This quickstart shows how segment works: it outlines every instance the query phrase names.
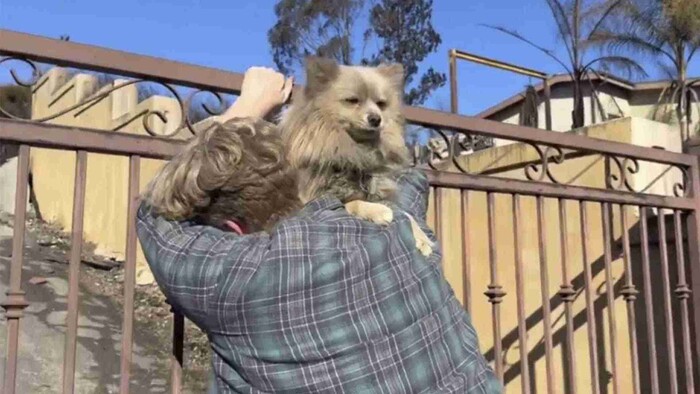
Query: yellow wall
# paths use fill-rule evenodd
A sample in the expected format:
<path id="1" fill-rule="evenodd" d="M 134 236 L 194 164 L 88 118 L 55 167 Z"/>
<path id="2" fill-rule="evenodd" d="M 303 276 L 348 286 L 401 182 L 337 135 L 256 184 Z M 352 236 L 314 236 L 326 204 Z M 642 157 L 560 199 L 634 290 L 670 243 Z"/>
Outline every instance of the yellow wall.
<path id="1" fill-rule="evenodd" d="M 84 238 L 86 242 L 94 244 L 98 253 L 123 260 L 125 251 L 129 157 L 89 153 L 88 158 L 84 218 Z M 140 114 L 147 110 L 167 111 L 169 121 L 167 125 L 152 117 L 151 124 L 154 131 L 161 134 L 173 131 L 173 125 L 179 125 L 179 104 L 172 98 L 154 96 L 138 104 L 136 85 L 130 85 L 94 102 L 93 106 L 85 105 L 47 122 L 58 124 L 100 129 L 126 133 L 146 134 Z M 71 229 L 73 202 L 75 167 L 75 153 L 34 147 L 31 151 L 31 170 L 34 181 L 34 189 L 41 213 L 45 220 L 59 224 L 67 230 Z M 45 75 L 35 91 L 33 103 L 33 118 L 38 119 L 60 112 L 99 94 L 112 86 L 107 86 L 96 92 L 96 77 L 84 74 L 78 74 L 69 78 L 65 70 L 54 68 Z M 140 173 L 140 185 L 142 190 L 162 165 L 162 161 L 142 159 Z M 138 248 L 137 265 L 137 283 L 147 283 L 152 280 L 140 248 Z M 188 133 L 180 131 L 175 138 L 183 138 Z"/>

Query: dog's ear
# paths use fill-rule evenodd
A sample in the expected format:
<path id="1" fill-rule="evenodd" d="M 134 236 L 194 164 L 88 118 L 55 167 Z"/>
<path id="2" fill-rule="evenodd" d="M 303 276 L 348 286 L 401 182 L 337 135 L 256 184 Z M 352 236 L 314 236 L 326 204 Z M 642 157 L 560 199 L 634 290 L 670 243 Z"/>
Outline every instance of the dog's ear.
<path id="1" fill-rule="evenodd" d="M 306 81 L 305 92 L 307 96 L 312 96 L 323 90 L 331 82 L 336 78 L 339 71 L 339 65 L 334 60 L 315 56 L 311 56 L 306 58 Z"/>
<path id="2" fill-rule="evenodd" d="M 403 92 L 404 84 L 404 68 L 402 64 L 398 63 L 393 64 L 382 64 L 377 67 L 378 72 L 387 78 L 391 83 L 394 87 Z"/>

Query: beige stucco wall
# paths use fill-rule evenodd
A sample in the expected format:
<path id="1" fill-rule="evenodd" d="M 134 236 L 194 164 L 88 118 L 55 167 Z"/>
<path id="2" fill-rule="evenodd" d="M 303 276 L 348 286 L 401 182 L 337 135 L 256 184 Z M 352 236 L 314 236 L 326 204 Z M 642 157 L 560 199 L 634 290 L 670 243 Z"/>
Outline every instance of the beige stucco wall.
<path id="1" fill-rule="evenodd" d="M 571 112 L 573 108 L 572 90 L 570 84 L 560 84 L 552 87 L 551 94 L 552 126 L 552 130 L 562 132 L 569 131 L 571 127 Z M 613 115 L 622 117 L 630 116 L 631 107 L 624 93 L 619 88 L 612 86 L 601 86 L 598 92 L 600 103 L 607 116 Z M 511 124 L 519 124 L 520 118 L 520 106 L 516 105 L 489 116 L 489 119 Z M 584 120 L 586 125 L 600 122 L 602 118 L 600 109 L 596 108 L 594 117 L 591 110 L 591 100 L 590 89 L 584 86 Z M 545 106 L 542 96 L 538 108 L 538 127 L 543 129 L 546 127 Z M 514 142 L 497 138 L 495 142 L 497 146 L 507 145 Z"/>
<path id="2" fill-rule="evenodd" d="M 88 153 L 84 223 L 84 238 L 86 242 L 94 244 L 98 253 L 123 260 L 125 251 L 128 178 L 129 158 L 112 155 Z M 55 119 L 46 121 L 50 123 L 91 128 L 123 133 L 146 134 L 140 114 L 149 110 L 158 110 L 164 112 L 169 120 L 167 125 L 151 116 L 152 129 L 159 134 L 170 133 L 179 123 L 180 109 L 176 99 L 155 96 L 138 103 L 136 84 L 122 88 L 90 105 L 83 105 Z M 75 152 L 33 148 L 31 152 L 31 168 L 38 205 L 44 219 L 58 224 L 68 231 L 71 227 L 72 217 L 75 168 Z M 60 112 L 110 89 L 111 84 L 96 91 L 97 80 L 94 76 L 85 74 L 69 75 L 64 69 L 54 68 L 44 75 L 35 91 L 33 99 L 33 119 L 39 119 Z M 162 161 L 141 159 L 140 184 L 142 190 L 162 165 Z M 141 250 L 137 250 L 138 282 L 148 282 L 150 279 Z M 182 138 L 186 133 L 180 132 L 177 138 Z M 118 80 L 114 84 L 124 83 Z"/>
<path id="3" fill-rule="evenodd" d="M 625 90 L 617 86 L 607 85 L 598 86 L 598 98 L 607 119 L 612 119 L 622 117 L 634 117 L 660 121 L 666 123 L 677 128 L 677 122 L 674 105 L 660 105 L 659 98 L 662 91 L 658 89 L 644 90 Z M 559 84 L 552 87 L 551 95 L 552 117 L 552 130 L 563 132 L 571 130 L 571 112 L 573 108 L 572 88 L 570 84 Z M 594 116 L 591 107 L 591 93 L 589 87 L 584 87 L 584 118 L 586 126 L 597 123 L 603 119 L 600 109 L 596 107 Z M 520 116 L 520 105 L 515 105 L 490 115 L 489 119 L 511 124 L 519 124 Z M 692 135 L 697 135 L 700 131 L 700 104 L 696 104 L 692 110 L 690 131 Z M 538 127 L 545 129 L 545 106 L 542 96 L 538 109 Z M 505 140 L 495 140 L 497 146 L 507 145 L 514 142 Z"/>
<path id="4" fill-rule="evenodd" d="M 486 193 L 469 190 L 468 243 L 469 268 L 465 271 L 462 261 L 463 232 L 460 210 L 460 190 L 442 189 L 443 214 L 440 220 L 445 274 L 458 296 L 462 296 L 467 281 L 469 285 L 468 297 L 474 324 L 480 336 L 482 351 L 492 356 L 494 343 L 491 305 L 484 294 L 490 281 Z M 511 196 L 500 194 L 496 197 L 496 233 L 498 282 L 507 293 L 501 305 L 501 326 L 508 393 L 520 393 L 518 328 L 514 250 L 513 205 Z M 521 197 L 522 228 L 521 232 L 525 313 L 528 323 L 527 333 L 531 380 L 535 382 L 536 392 L 546 392 L 543 335 L 541 277 L 535 197 Z M 549 280 L 545 295 L 552 306 L 552 329 L 555 334 L 554 363 L 556 388 L 549 392 L 565 392 L 564 381 L 564 307 L 557 295 L 562 281 L 560 234 L 557 200 L 545 199 L 546 247 L 546 268 Z M 588 263 L 592 268 L 599 351 L 603 361 L 601 371 L 612 371 L 609 328 L 610 323 L 606 299 L 601 210 L 599 203 L 588 204 Z M 678 135 L 672 127 L 642 119 L 625 118 L 585 129 L 579 132 L 592 137 L 646 146 L 658 146 L 675 151 L 680 151 Z M 537 159 L 536 152 L 531 147 L 518 143 L 486 150 L 464 157 L 461 164 L 471 172 L 479 173 L 490 172 L 493 176 L 525 180 L 523 164 Z M 622 393 L 631 392 L 631 358 L 626 303 L 619 294 L 624 268 L 619 253 L 614 252 L 612 276 L 616 286 L 614 309 L 616 325 L 618 371 Z M 564 164 L 552 166 L 554 175 L 561 183 L 600 188 L 604 186 L 605 163 L 599 154 L 567 159 Z M 590 392 L 591 386 L 585 299 L 581 292 L 572 304 L 576 323 L 574 342 L 577 392 Z M 577 290 L 583 290 L 582 243 L 578 202 L 568 201 L 566 239 L 569 250 L 568 257 L 569 274 Z M 669 172 L 657 165 L 642 162 L 640 172 L 631 179 L 636 189 L 671 195 L 673 183 L 680 179 L 680 173 Z M 621 235 L 621 217 L 616 205 L 613 210 L 614 237 L 617 241 Z M 628 207 L 627 212 L 629 225 L 637 235 L 638 211 Z M 633 246 L 635 270 L 640 273 L 638 246 Z M 435 214 L 432 197 L 428 221 L 434 225 Z M 635 278 L 638 290 L 642 290 L 639 278 Z M 657 248 L 652 246 L 652 257 Z M 637 322 L 645 316 L 638 315 Z M 644 331 L 638 331 L 641 339 Z"/>

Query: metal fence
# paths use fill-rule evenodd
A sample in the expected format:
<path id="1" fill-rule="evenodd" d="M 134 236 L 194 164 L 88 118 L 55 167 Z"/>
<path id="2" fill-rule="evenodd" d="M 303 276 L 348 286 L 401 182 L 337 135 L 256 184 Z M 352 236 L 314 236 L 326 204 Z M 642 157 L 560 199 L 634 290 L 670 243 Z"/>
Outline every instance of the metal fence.
<path id="1" fill-rule="evenodd" d="M 444 221 L 457 214 L 463 226 L 451 230 L 458 232 L 463 280 L 463 302 L 475 319 L 491 319 L 490 324 L 492 345 L 486 352 L 499 377 L 507 384 L 520 381 L 513 390 L 559 392 L 693 392 L 697 385 L 700 360 L 700 292 L 690 290 L 700 288 L 700 169 L 696 156 L 590 138 L 572 133 L 556 133 L 408 106 L 404 112 L 408 122 L 433 129 L 444 137 L 443 152 L 428 151 L 429 176 L 432 187 L 431 222 L 445 248 L 457 247 L 446 242 Z M 128 214 L 121 352 L 121 393 L 129 392 L 134 313 L 135 265 L 137 245 L 134 221 L 139 191 L 141 158 L 168 159 L 183 145 L 181 140 L 70 127 L 45 123 L 61 114 L 31 121 L 0 118 L 0 141 L 19 145 L 14 228 L 9 289 L 3 302 L 8 334 L 3 393 L 15 393 L 20 325 L 27 302 L 22 287 L 22 274 L 30 148 L 50 148 L 75 152 L 76 158 L 62 393 L 74 392 L 80 272 L 88 151 L 129 158 Z M 145 56 L 0 30 L 0 63 L 18 61 L 38 71 L 27 79 L 13 72 L 16 82 L 32 87 L 39 79 L 40 63 L 109 73 L 133 78 L 128 84 L 150 81 L 160 84 L 177 98 L 182 108 L 181 127 L 195 131 L 186 114 L 187 102 L 173 86 L 182 86 L 208 92 L 238 94 L 243 75 Z M 510 179 L 484 174 L 468 173 L 462 162 L 465 134 L 522 142 L 535 150 L 538 159 L 521 167 L 526 179 Z M 587 187 L 561 183 L 552 173 L 552 168 L 582 155 L 599 155 L 606 163 L 604 187 Z M 646 162 L 665 166 L 681 174 L 671 196 L 635 191 L 630 180 Z M 171 392 L 182 390 L 183 317 L 174 315 Z M 511 234 L 514 289 L 506 288 L 503 277 L 502 234 L 497 225 L 505 220 Z M 531 236 L 530 228 L 536 235 L 540 277 L 525 276 L 525 269 L 532 257 L 523 255 L 525 238 Z M 504 300 L 513 300 L 518 325 L 512 333 L 504 332 Z M 485 207 L 486 227 L 479 236 L 468 229 L 480 206 Z M 540 288 L 538 314 L 530 314 L 525 304 L 532 284 Z M 559 279 L 548 276 L 553 262 L 546 257 L 556 244 Z M 535 385 L 534 363 L 543 358 L 544 384 Z M 478 281 L 468 274 L 477 266 L 488 267 L 488 280 Z M 488 260 L 475 262 L 474 243 L 486 245 Z M 515 344 L 519 354 L 515 363 L 507 362 L 503 348 Z M 542 341 L 528 343 L 533 324 L 542 325 Z M 626 319 L 621 319 L 613 305 L 620 296 L 625 301 Z M 620 249 L 623 268 L 613 275 L 614 250 Z M 458 193 L 458 205 L 446 208 L 444 194 Z M 524 205 L 534 207 L 534 224 L 524 220 Z M 477 303 L 490 303 L 490 315 L 478 315 Z M 563 323 L 553 322 L 552 309 L 563 309 Z M 597 272 L 605 276 L 599 290 L 592 283 Z M 619 323 L 626 325 L 626 340 L 619 342 Z M 580 313 L 574 306 L 578 294 L 584 294 Z M 602 231 L 601 240 L 592 240 L 594 226 Z M 630 211 L 638 213 L 637 226 L 630 224 Z M 96 95 L 81 105 L 101 100 L 105 95 Z M 553 295 L 549 290 L 555 281 L 561 284 Z M 588 344 L 586 350 L 573 345 L 582 340 Z M 658 261 L 649 256 L 658 247 Z M 621 229 L 619 239 L 614 238 L 614 228 Z M 622 377 L 631 375 L 629 387 Z M 506 206 L 507 216 L 496 208 Z M 595 250 L 599 242 L 601 247 L 600 257 Z M 144 112 L 144 118 L 159 115 Z M 580 370 L 589 371 L 584 380 Z M 583 390 L 580 378 L 587 382 Z"/>

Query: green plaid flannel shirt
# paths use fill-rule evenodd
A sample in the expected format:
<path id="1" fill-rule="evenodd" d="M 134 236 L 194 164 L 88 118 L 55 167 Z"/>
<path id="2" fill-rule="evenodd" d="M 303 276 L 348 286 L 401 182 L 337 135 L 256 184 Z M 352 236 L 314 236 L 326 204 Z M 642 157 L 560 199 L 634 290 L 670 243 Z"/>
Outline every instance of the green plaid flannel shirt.
<path id="1" fill-rule="evenodd" d="M 256 233 L 242 236 L 189 222 L 170 222 L 151 213 L 143 203 L 137 214 L 137 231 L 147 260 L 160 287 L 173 307 L 195 323 L 207 333 L 211 344 L 214 377 L 210 391 L 220 393 L 500 393 L 501 387 L 480 351 L 477 336 L 469 316 L 461 306 L 443 275 L 439 249 L 426 259 L 415 248 L 409 221 L 401 212 L 412 214 L 433 240 L 434 236 L 425 224 L 429 186 L 425 175 L 416 169 L 399 176 L 400 198 L 394 207 L 395 219 L 389 226 L 379 226 L 350 216 L 338 199 L 325 197 L 312 201 L 293 217 L 281 221 L 271 233 Z"/>

